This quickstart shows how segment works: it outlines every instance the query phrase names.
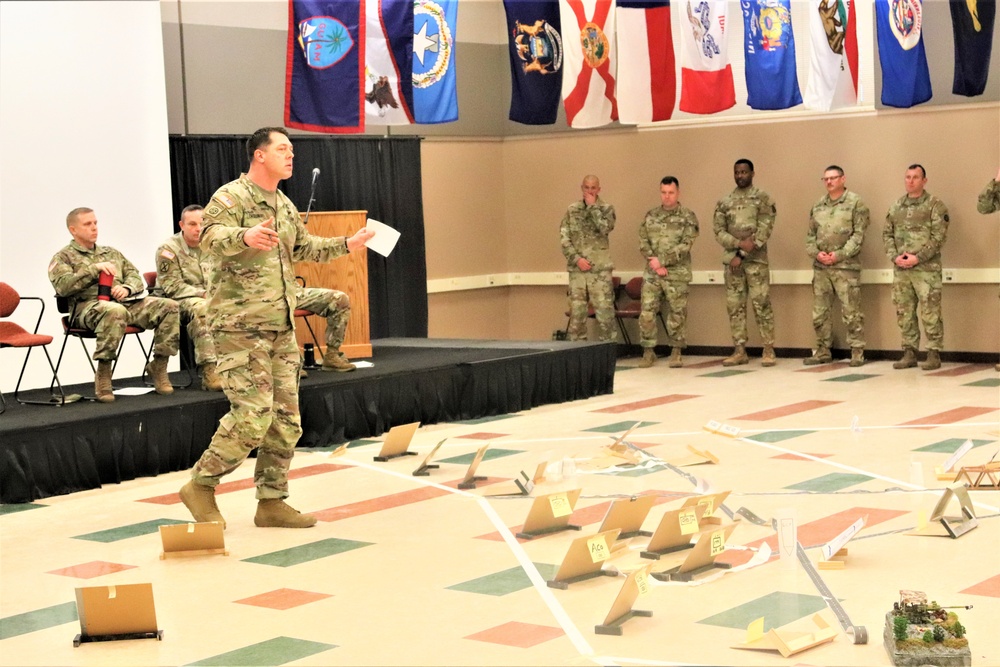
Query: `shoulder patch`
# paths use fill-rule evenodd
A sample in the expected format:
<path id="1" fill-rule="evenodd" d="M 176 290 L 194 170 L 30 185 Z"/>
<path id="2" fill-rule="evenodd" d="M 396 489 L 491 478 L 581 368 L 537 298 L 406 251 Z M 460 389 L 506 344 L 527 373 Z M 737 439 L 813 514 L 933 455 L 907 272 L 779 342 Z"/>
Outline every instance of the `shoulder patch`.
<path id="1" fill-rule="evenodd" d="M 214 217 L 222 213 L 223 209 L 219 205 L 212 203 L 205 211 L 205 215 L 210 217 Z"/>
<path id="2" fill-rule="evenodd" d="M 222 193 L 217 196 L 217 198 L 227 209 L 233 207 L 235 204 L 235 200 L 227 194 Z"/>
<path id="3" fill-rule="evenodd" d="M 175 254 L 168 249 L 167 248 L 163 248 L 160 253 L 161 256 L 167 259 L 172 260 L 175 258 Z"/>
<path id="4" fill-rule="evenodd" d="M 59 261 L 55 259 L 54 258 L 48 267 L 48 272 L 50 272 L 57 266 L 58 262 Z"/>

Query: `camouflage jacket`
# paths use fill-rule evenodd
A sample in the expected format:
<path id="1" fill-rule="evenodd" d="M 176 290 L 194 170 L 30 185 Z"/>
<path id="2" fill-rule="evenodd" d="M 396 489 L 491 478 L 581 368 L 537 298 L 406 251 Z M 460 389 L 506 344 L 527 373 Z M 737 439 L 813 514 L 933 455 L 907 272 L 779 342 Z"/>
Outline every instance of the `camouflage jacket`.
<path id="1" fill-rule="evenodd" d="M 202 251 L 199 247 L 189 247 L 181 233 L 177 233 L 166 240 L 156 251 L 155 262 L 157 269 L 157 287 L 164 296 L 175 300 L 205 296 L 205 281 L 201 264 Z"/>
<path id="2" fill-rule="evenodd" d="M 753 237 L 757 246 L 742 261 L 768 264 L 766 244 L 773 230 L 776 214 L 776 208 L 769 195 L 755 186 L 744 189 L 738 188 L 719 201 L 714 212 L 713 225 L 714 233 L 719 244 L 724 248 L 723 263 L 728 265 L 736 255 L 739 241 Z"/>
<path id="3" fill-rule="evenodd" d="M 132 295 L 144 291 L 145 283 L 135 266 L 113 247 L 96 245 L 91 249 L 85 249 L 74 240 L 54 255 L 48 268 L 48 277 L 58 296 L 67 297 L 70 310 L 74 315 L 77 305 L 98 300 L 98 278 L 101 271 L 93 265 L 104 262 L 111 262 L 117 269 L 113 284 L 125 286 Z"/>
<path id="4" fill-rule="evenodd" d="M 598 198 L 594 205 L 588 206 L 581 200 L 570 205 L 561 222 L 560 232 L 562 251 L 567 261 L 567 267 L 570 272 L 578 272 L 577 259 L 584 258 L 591 262 L 593 270 L 613 270 L 613 264 L 610 253 L 609 242 L 609 233 L 614 229 L 616 218 L 614 207 Z"/>
<path id="5" fill-rule="evenodd" d="M 991 179 L 978 197 L 977 208 L 978 212 L 984 214 L 989 214 L 1000 210 L 1000 183 Z"/>
<path id="6" fill-rule="evenodd" d="M 926 191 L 920 197 L 912 198 L 906 194 L 889 207 L 883 232 L 883 241 L 886 254 L 891 261 L 901 254 L 908 253 L 916 255 L 919 261 L 916 270 L 941 271 L 941 250 L 945 242 L 949 220 L 948 210 L 941 200 Z"/>
<path id="7" fill-rule="evenodd" d="M 647 212 L 639 228 L 640 252 L 646 260 L 645 277 L 650 280 L 657 277 L 655 272 L 649 267 L 648 260 L 655 256 L 661 265 L 668 269 L 667 279 L 688 282 L 692 280 L 691 265 L 691 248 L 699 233 L 698 222 L 694 212 L 679 203 L 675 208 L 669 210 L 659 206 Z"/>
<path id="8" fill-rule="evenodd" d="M 221 187 L 213 196 L 205 211 L 200 246 L 205 257 L 203 261 L 212 330 L 225 331 L 284 331 L 294 327 L 293 316 L 296 302 L 295 259 L 324 262 L 348 253 L 345 237 L 326 238 L 309 235 L 296 208 L 281 191 L 267 192 L 250 180 L 245 173 L 240 178 Z M 273 216 L 280 241 L 275 250 L 263 251 L 248 248 L 243 239 L 247 229 L 265 221 Z M 275 201 L 276 210 L 269 201 Z"/>
<path id="9" fill-rule="evenodd" d="M 814 261 L 814 267 L 853 270 L 858 271 L 862 268 L 859 254 L 870 219 L 870 211 L 857 194 L 847 190 L 837 200 L 831 200 L 829 195 L 825 196 L 811 208 L 806 239 L 806 252 Z M 819 252 L 835 252 L 837 259 L 831 267 L 821 263 L 815 258 Z"/>

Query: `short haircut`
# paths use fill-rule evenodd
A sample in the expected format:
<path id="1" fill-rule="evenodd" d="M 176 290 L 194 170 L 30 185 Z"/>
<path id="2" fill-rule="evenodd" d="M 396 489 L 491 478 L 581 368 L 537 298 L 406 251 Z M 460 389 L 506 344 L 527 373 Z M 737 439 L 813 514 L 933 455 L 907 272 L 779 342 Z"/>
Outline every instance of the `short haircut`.
<path id="1" fill-rule="evenodd" d="M 676 177 L 672 176 L 666 176 L 661 179 L 660 185 L 676 185 L 679 189 L 679 181 Z"/>
<path id="2" fill-rule="evenodd" d="M 79 207 L 70 211 L 67 215 L 66 222 L 67 228 L 74 225 L 77 218 L 80 214 L 93 212 L 93 209 L 86 207 Z"/>
<path id="3" fill-rule="evenodd" d="M 922 174 L 922 178 L 926 178 L 926 170 L 920 163 L 915 163 L 908 166 L 906 170 L 910 170 L 919 169 Z"/>
<path id="4" fill-rule="evenodd" d="M 741 164 L 744 164 L 748 166 L 750 171 L 753 172 L 754 168 L 753 162 L 750 160 L 745 158 L 741 158 L 734 163 L 734 167 Z"/>
<path id="5" fill-rule="evenodd" d="M 840 176 L 844 176 L 844 170 L 840 166 L 836 165 L 830 165 L 824 169 L 824 173 L 828 171 L 837 171 Z"/>
<path id="6" fill-rule="evenodd" d="M 265 147 L 271 143 L 270 135 L 273 133 L 280 133 L 289 138 L 287 130 L 282 127 L 265 127 L 257 130 L 249 137 L 246 143 L 246 151 L 248 162 L 252 162 L 256 150 Z"/>
<path id="7" fill-rule="evenodd" d="M 187 206 L 182 209 L 180 216 L 181 221 L 183 221 L 185 214 L 189 212 L 199 211 L 203 210 L 203 206 L 197 204 L 193 204 Z"/>

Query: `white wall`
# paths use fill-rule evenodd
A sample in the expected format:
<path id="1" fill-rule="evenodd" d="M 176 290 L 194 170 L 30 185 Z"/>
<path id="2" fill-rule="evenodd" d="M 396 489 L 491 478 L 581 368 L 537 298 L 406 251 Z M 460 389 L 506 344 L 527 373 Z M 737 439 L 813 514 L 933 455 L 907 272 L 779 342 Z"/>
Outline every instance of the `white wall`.
<path id="1" fill-rule="evenodd" d="M 56 337 L 50 351 L 54 359 L 63 336 L 46 270 L 54 253 L 71 240 L 65 225 L 66 213 L 79 205 L 94 208 L 99 220 L 99 243 L 118 247 L 141 271 L 152 270 L 154 250 L 172 231 L 168 140 L 160 5 L 156 2 L 0 2 L 0 134 L 5 148 L 0 152 L 0 278 L 25 295 L 45 297 L 46 311 L 40 332 Z M 66 383 L 93 381 L 93 376 L 76 340 L 72 342 L 59 377 Z M 0 391 L 13 391 L 24 355 L 5 349 L 0 357 Z M 26 387 L 47 386 L 51 374 L 41 353 L 32 355 Z M 116 375 L 137 375 L 142 369 L 137 345 L 128 342 Z M 35 302 L 23 303 L 13 318 L 27 328 L 35 323 Z"/>

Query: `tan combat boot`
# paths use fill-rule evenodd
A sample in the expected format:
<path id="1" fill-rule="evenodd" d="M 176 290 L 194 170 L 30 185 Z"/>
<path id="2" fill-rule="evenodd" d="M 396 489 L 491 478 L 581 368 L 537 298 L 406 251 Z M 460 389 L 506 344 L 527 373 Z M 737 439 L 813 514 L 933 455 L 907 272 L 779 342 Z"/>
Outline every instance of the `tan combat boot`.
<path id="1" fill-rule="evenodd" d="M 864 352 L 864 348 L 852 348 L 851 357 L 849 365 L 851 367 L 862 367 L 865 363 Z"/>
<path id="2" fill-rule="evenodd" d="M 222 380 L 217 373 L 217 364 L 214 362 L 207 362 L 200 367 L 200 373 L 202 380 L 201 384 L 203 390 L 210 391 L 223 391 L 223 385 Z"/>
<path id="3" fill-rule="evenodd" d="M 301 513 L 288 505 L 281 499 L 260 499 L 254 520 L 256 526 L 263 527 L 307 528 L 315 525 L 317 521 L 315 516 Z"/>
<path id="4" fill-rule="evenodd" d="M 832 361 L 832 355 L 829 349 L 825 348 L 817 348 L 811 356 L 803 360 L 803 364 L 807 366 L 821 365 Z"/>
<path id="5" fill-rule="evenodd" d="M 940 354 L 938 350 L 928 350 L 925 362 L 920 366 L 922 370 L 928 371 L 940 369 L 941 365 Z"/>
<path id="6" fill-rule="evenodd" d="M 749 360 L 745 349 L 745 345 L 741 344 L 735 346 L 733 353 L 728 357 L 723 360 L 722 365 L 725 367 L 748 364 Z"/>
<path id="7" fill-rule="evenodd" d="M 97 371 L 95 377 L 95 397 L 97 401 L 104 403 L 114 402 L 115 398 L 112 387 L 112 375 L 113 361 L 107 360 L 99 360 Z"/>
<path id="8" fill-rule="evenodd" d="M 181 488 L 179 494 L 182 501 L 192 515 L 196 522 L 219 522 L 225 530 L 226 523 L 215 501 L 215 487 L 198 484 L 191 480 Z"/>
<path id="9" fill-rule="evenodd" d="M 682 355 L 682 350 L 679 346 L 674 346 L 671 351 L 671 354 L 668 360 L 668 368 L 680 368 L 683 366 Z"/>
<path id="10" fill-rule="evenodd" d="M 905 348 L 904 353 L 901 359 L 893 364 L 893 368 L 897 370 L 911 368 L 917 366 L 917 361 L 916 350 L 909 348 Z"/>
<path id="11" fill-rule="evenodd" d="M 325 371 L 348 372 L 355 370 L 356 366 L 352 363 L 338 350 L 328 348 L 322 363 L 321 370 Z"/>
<path id="12" fill-rule="evenodd" d="M 1000 363 L 999 363 L 995 366 L 995 370 L 999 372 L 1000 372 Z"/>
<path id="13" fill-rule="evenodd" d="M 156 393 L 163 395 L 168 395 L 173 393 L 173 388 L 167 374 L 167 369 L 168 357 L 157 355 L 146 366 L 145 370 L 153 382 Z"/>
<path id="14" fill-rule="evenodd" d="M 302 379 L 308 378 L 308 373 L 304 368 L 300 366 L 299 373 L 299 378 Z"/>
<path id="15" fill-rule="evenodd" d="M 773 345 L 763 345 L 762 361 L 761 364 L 764 367 L 772 367 L 776 365 L 776 358 Z"/>
<path id="16" fill-rule="evenodd" d="M 657 357 L 653 348 L 644 348 L 642 358 L 638 365 L 639 368 L 648 368 L 654 365 Z"/>

